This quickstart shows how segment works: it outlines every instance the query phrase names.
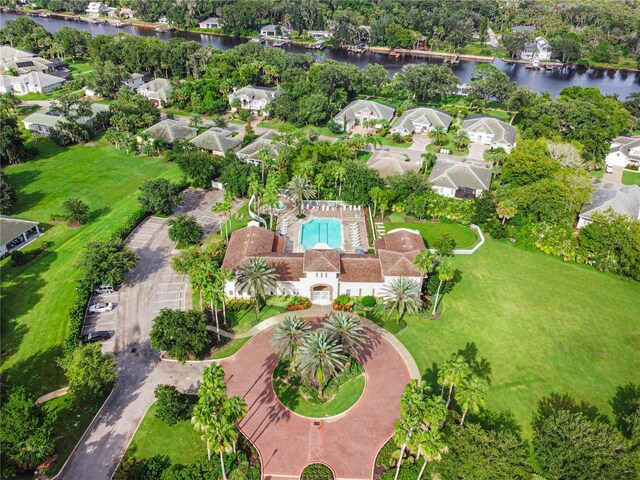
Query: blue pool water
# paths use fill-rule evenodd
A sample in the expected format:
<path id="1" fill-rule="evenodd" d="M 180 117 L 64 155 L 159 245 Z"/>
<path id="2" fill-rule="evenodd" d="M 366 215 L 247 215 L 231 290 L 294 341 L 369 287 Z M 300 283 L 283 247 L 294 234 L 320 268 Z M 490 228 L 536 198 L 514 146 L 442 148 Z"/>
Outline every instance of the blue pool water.
<path id="1" fill-rule="evenodd" d="M 308 222 L 302 224 L 301 237 L 301 245 L 304 250 L 315 247 L 319 243 L 324 243 L 333 249 L 342 247 L 342 229 L 341 222 L 336 219 L 313 219 Z"/>

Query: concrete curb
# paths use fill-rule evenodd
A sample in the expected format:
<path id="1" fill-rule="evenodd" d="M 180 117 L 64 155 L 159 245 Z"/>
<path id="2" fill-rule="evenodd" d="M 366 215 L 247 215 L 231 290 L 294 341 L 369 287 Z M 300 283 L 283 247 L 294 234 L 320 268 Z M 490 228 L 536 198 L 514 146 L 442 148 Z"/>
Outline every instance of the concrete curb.
<path id="1" fill-rule="evenodd" d="M 115 390 L 115 383 L 114 386 L 109 394 L 98 411 L 94 416 L 92 420 L 74 447 L 72 451 L 67 458 L 65 462 L 59 471 L 51 480 L 57 480 L 63 473 L 69 462 L 75 454 L 78 447 L 83 441 L 95 423 L 113 394 Z"/>

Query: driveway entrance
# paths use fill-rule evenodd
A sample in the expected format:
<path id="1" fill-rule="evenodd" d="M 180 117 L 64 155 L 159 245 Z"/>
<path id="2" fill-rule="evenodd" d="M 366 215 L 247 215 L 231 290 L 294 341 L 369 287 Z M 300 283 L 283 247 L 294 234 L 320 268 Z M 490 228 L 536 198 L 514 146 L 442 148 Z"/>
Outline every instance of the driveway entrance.
<path id="1" fill-rule="evenodd" d="M 318 285 L 312 287 L 312 297 L 311 299 L 312 303 L 320 305 L 327 305 L 332 303 L 333 297 L 333 287 L 326 285 Z"/>

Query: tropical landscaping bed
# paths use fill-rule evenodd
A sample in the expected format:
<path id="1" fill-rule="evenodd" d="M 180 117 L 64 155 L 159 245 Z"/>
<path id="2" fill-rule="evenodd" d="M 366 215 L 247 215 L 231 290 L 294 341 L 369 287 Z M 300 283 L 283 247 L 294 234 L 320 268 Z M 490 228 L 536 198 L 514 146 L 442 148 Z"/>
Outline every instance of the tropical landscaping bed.
<path id="1" fill-rule="evenodd" d="M 318 418 L 333 416 L 344 412 L 354 405 L 360 398 L 364 390 L 365 384 L 364 370 L 360 364 L 354 357 L 350 357 L 344 369 L 329 379 L 323 390 L 321 399 L 317 387 L 310 385 L 305 377 L 298 371 L 292 368 L 290 360 L 283 357 L 276 366 L 273 373 L 273 384 L 276 395 L 283 405 L 294 412 L 304 416 Z"/>

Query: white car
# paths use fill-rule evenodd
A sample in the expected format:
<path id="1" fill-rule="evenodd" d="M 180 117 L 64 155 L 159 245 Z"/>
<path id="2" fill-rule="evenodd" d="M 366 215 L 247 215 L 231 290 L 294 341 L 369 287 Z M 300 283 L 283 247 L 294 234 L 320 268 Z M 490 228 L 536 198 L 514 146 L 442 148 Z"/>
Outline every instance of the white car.
<path id="1" fill-rule="evenodd" d="M 613 173 L 614 169 L 613 165 L 609 164 L 607 164 L 605 170 L 606 173 Z"/>
<path id="2" fill-rule="evenodd" d="M 106 312 L 110 311 L 114 309 L 114 305 L 111 303 L 96 303 L 98 304 L 91 305 L 89 308 L 89 312 L 92 313 L 99 313 Z"/>
<path id="3" fill-rule="evenodd" d="M 100 285 L 95 288 L 94 292 L 98 294 L 110 294 L 114 292 L 114 290 L 113 286 L 109 285 Z"/>

